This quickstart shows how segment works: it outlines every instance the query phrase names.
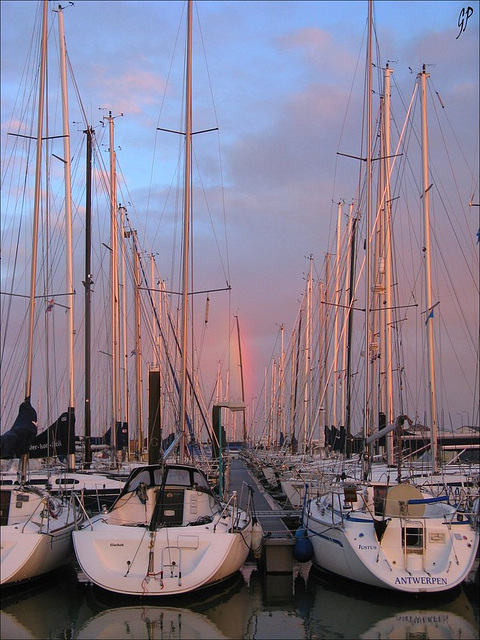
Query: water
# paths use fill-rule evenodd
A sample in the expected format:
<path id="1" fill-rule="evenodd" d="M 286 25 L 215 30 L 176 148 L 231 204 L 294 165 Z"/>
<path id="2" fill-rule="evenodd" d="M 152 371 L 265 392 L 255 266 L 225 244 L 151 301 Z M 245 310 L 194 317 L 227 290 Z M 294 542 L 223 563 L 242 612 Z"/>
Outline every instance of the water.
<path id="1" fill-rule="evenodd" d="M 78 581 L 76 570 L 72 567 L 38 584 L 3 592 L 1 604 L 1 640 L 20 639 L 95 639 L 202 640 L 231 639 L 288 639 L 387 638 L 418 640 L 452 638 L 465 640 L 479 638 L 478 569 L 476 579 L 449 593 L 426 597 L 376 590 L 318 574 L 308 565 L 295 564 L 293 574 L 265 575 L 258 572 L 254 564 L 246 564 L 240 573 L 218 588 L 172 600 L 149 600 L 117 596 Z"/>

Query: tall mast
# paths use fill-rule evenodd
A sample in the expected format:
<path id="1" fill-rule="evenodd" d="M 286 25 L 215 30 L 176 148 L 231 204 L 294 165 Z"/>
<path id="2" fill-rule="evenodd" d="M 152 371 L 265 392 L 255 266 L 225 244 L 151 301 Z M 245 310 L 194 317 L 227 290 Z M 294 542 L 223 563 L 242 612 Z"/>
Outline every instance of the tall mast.
<path id="1" fill-rule="evenodd" d="M 302 452 L 306 453 L 307 440 L 307 436 L 310 425 L 311 403 L 311 374 L 312 340 L 312 291 L 313 269 L 313 256 L 309 255 L 309 272 L 307 278 L 306 303 L 305 351 L 304 368 L 304 388 L 303 421 Z"/>
<path id="2" fill-rule="evenodd" d="M 372 428 L 372 421 L 370 401 L 370 350 L 371 332 L 370 328 L 371 284 L 371 251 L 370 242 L 371 226 L 372 174 L 371 170 L 372 166 L 372 34 L 373 12 L 373 1 L 369 0 L 368 11 L 368 37 L 367 60 L 367 126 L 366 189 L 366 251 L 365 274 L 366 279 L 365 294 L 365 356 L 364 407 L 365 414 L 364 419 L 364 437 L 368 437 Z M 364 468 L 364 477 L 368 472 L 368 468 Z"/>
<path id="3" fill-rule="evenodd" d="M 335 273 L 335 287 L 334 310 L 335 315 L 334 320 L 334 332 L 333 347 L 334 351 L 333 358 L 333 373 L 332 396 L 332 425 L 338 428 L 337 409 L 337 384 L 338 354 L 339 350 L 338 345 L 338 335 L 340 304 L 340 261 L 341 239 L 341 228 L 342 206 L 341 200 L 338 204 L 336 235 L 336 250 Z"/>
<path id="4" fill-rule="evenodd" d="M 84 383 L 84 424 L 85 446 L 85 465 L 88 469 L 92 461 L 91 438 L 91 287 L 93 283 L 91 271 L 91 232 L 92 190 L 91 186 L 92 178 L 92 147 L 93 129 L 89 126 L 85 132 L 87 137 L 86 152 L 86 203 L 85 226 L 85 278 L 84 282 L 85 290 L 85 312 L 84 351 L 85 366 Z"/>
<path id="5" fill-rule="evenodd" d="M 121 289 L 122 302 L 121 306 L 122 314 L 122 354 L 120 362 L 123 363 L 122 369 L 123 389 L 123 414 L 120 415 L 120 419 L 126 420 L 127 426 L 130 422 L 129 413 L 130 415 L 129 400 L 128 377 L 128 362 L 127 339 L 127 320 L 126 316 L 127 304 L 126 300 L 127 296 L 126 289 L 126 260 L 125 256 L 126 250 L 125 238 L 127 237 L 126 224 L 126 208 L 123 206 L 119 206 L 119 215 L 121 247 L 121 272 L 122 276 Z M 120 294 L 120 285 L 119 287 L 119 296 Z"/>
<path id="6" fill-rule="evenodd" d="M 186 401 L 187 379 L 188 307 L 189 267 L 189 246 L 191 203 L 191 156 L 192 134 L 192 0 L 189 0 L 187 16 L 187 50 L 186 73 L 186 98 L 185 121 L 185 159 L 184 182 L 184 203 L 183 236 L 182 288 L 182 313 L 181 342 L 182 348 L 180 414 L 180 429 L 185 440 L 186 428 Z M 180 461 L 183 462 L 185 455 L 184 451 L 186 443 L 182 442 L 180 448 Z"/>
<path id="7" fill-rule="evenodd" d="M 330 311 L 329 309 L 331 285 L 330 280 L 330 260 L 331 256 L 328 252 L 325 257 L 325 273 L 324 302 L 323 309 L 324 307 L 323 327 L 324 325 L 323 340 L 324 347 L 323 352 L 323 365 L 325 390 L 324 399 L 324 406 L 325 426 L 330 426 L 332 425 L 330 413 L 329 396 L 329 392 L 328 388 L 329 384 L 329 345 Z"/>
<path id="8" fill-rule="evenodd" d="M 41 178 L 42 143 L 44 109 L 47 44 L 47 21 L 48 1 L 44 0 L 43 11 L 39 78 L 38 111 L 36 146 L 36 161 L 32 241 L 31 271 L 29 305 L 29 324 L 25 387 L 25 402 L 30 404 L 31 398 L 32 375 L 33 367 L 33 341 L 35 313 L 36 279 L 37 263 L 39 218 L 40 210 Z M 23 454 L 21 458 L 20 481 L 25 482 L 27 473 L 28 454 Z"/>
<path id="9" fill-rule="evenodd" d="M 241 382 L 241 398 L 243 403 L 245 403 L 245 393 L 244 380 L 243 363 L 241 343 L 240 334 L 240 329 L 238 316 L 236 316 L 237 338 L 238 342 L 239 358 L 240 378 Z M 246 414 L 244 409 L 242 415 L 243 425 L 242 423 L 243 428 L 242 437 L 245 443 L 247 438 L 246 419 Z"/>
<path id="10" fill-rule="evenodd" d="M 67 292 L 69 299 L 66 310 L 67 316 L 67 348 L 68 370 L 68 420 L 69 428 L 68 433 L 72 433 L 72 427 L 75 419 L 74 398 L 74 364 L 73 360 L 74 346 L 74 308 L 73 266 L 72 219 L 71 178 L 71 165 L 69 119 L 67 87 L 66 56 L 66 49 L 64 27 L 64 16 L 62 6 L 58 6 L 58 18 L 60 49 L 61 83 L 62 87 L 63 140 L 64 156 L 63 160 L 64 168 L 65 210 L 66 242 L 66 274 Z M 75 455 L 70 453 L 68 463 L 70 470 L 75 467 Z"/>
<path id="11" fill-rule="evenodd" d="M 280 429 L 282 433 L 286 436 L 285 427 L 285 361 L 284 338 L 284 327 L 283 322 L 280 328 L 281 336 L 281 345 L 280 368 L 280 385 L 279 389 L 280 401 Z M 245 439 L 246 442 L 246 436 Z"/>
<path id="12" fill-rule="evenodd" d="M 319 346 L 318 363 L 319 371 L 317 392 L 320 399 L 319 412 L 319 442 L 321 447 L 325 445 L 325 430 L 326 422 L 325 405 L 327 392 L 325 384 L 326 378 L 326 374 L 324 356 L 325 348 L 325 331 L 324 324 L 326 316 L 326 307 L 324 297 L 324 284 L 320 279 L 318 286 L 318 295 L 320 303 L 319 307 L 318 322 Z"/>
<path id="13" fill-rule="evenodd" d="M 32 241 L 31 272 L 29 304 L 29 326 L 27 360 L 25 387 L 25 401 L 30 403 L 31 395 L 33 360 L 33 342 L 35 307 L 37 262 L 38 242 L 38 233 L 40 206 L 42 145 L 45 92 L 46 61 L 47 47 L 47 21 L 48 1 L 45 0 L 43 6 L 43 18 L 41 42 L 41 54 L 39 78 L 38 109 L 37 131 L 36 142 L 36 161 Z"/>
<path id="14" fill-rule="evenodd" d="M 120 393 L 119 384 L 119 373 L 118 369 L 119 359 L 119 316 L 118 307 L 119 303 L 118 278 L 118 233 L 117 210 L 116 175 L 114 143 L 114 119 L 110 110 L 107 119 L 109 126 L 110 168 L 110 190 L 111 244 L 110 276 L 111 284 L 111 327 L 112 361 L 111 365 L 112 379 L 112 411 L 111 434 L 111 444 L 112 464 L 116 446 L 116 425 L 120 418 L 119 413 L 119 397 Z"/>
<path id="15" fill-rule="evenodd" d="M 345 374 L 346 382 L 346 397 L 345 418 L 346 440 L 346 457 L 351 459 L 352 451 L 351 424 L 352 411 L 351 410 L 351 373 L 353 324 L 353 308 L 355 289 L 355 283 L 356 235 L 358 220 L 357 214 L 353 215 L 353 203 L 349 214 L 353 216 L 350 236 L 349 267 L 349 285 L 348 308 L 347 338 L 346 351 L 346 370 Z"/>
<path id="16" fill-rule="evenodd" d="M 150 284 L 152 291 L 152 304 L 155 312 L 152 315 L 152 334 L 154 343 L 153 356 L 153 366 L 159 366 L 160 342 L 160 338 L 157 323 L 157 319 L 161 325 L 162 305 L 162 291 L 161 293 L 162 285 L 161 280 L 158 281 L 158 296 L 156 301 L 155 292 L 156 287 L 155 276 L 155 258 L 153 252 L 150 256 Z"/>
<path id="17" fill-rule="evenodd" d="M 290 396 L 290 425 L 289 432 L 290 442 L 293 443 L 293 439 L 295 435 L 297 410 L 297 399 L 298 377 L 300 342 L 302 318 L 302 311 L 300 310 L 298 326 L 296 330 L 293 330 L 291 339 L 292 345 L 291 374 L 291 383 L 290 387 L 291 391 Z M 296 343 L 296 348 L 292 347 Z"/>
<path id="18" fill-rule="evenodd" d="M 142 378 L 142 353 L 141 330 L 140 299 L 140 273 L 137 234 L 136 230 L 133 230 L 134 271 L 135 291 L 135 352 L 136 374 L 136 419 L 139 444 L 143 442 L 143 425 Z"/>
<path id="19" fill-rule="evenodd" d="M 391 75 L 393 71 L 387 64 L 384 74 L 385 78 L 384 91 L 384 132 L 383 139 L 384 149 L 382 154 L 385 159 L 385 172 L 384 223 L 383 227 L 384 239 L 385 271 L 385 302 L 386 310 L 384 324 L 384 349 L 385 355 L 384 360 L 386 381 L 386 399 L 385 404 L 386 424 L 392 424 L 394 420 L 393 389 L 393 364 L 392 335 L 393 331 L 392 296 L 392 249 L 391 226 L 391 202 L 390 179 L 391 170 L 390 155 L 391 142 L 390 137 L 390 99 Z M 393 437 L 388 437 L 387 442 L 389 459 L 393 459 Z"/>
<path id="20" fill-rule="evenodd" d="M 432 460 L 432 470 L 435 474 L 438 470 L 437 449 L 437 421 L 435 377 L 433 331 L 434 327 L 432 293 L 431 268 L 430 224 L 429 195 L 431 185 L 429 185 L 428 156 L 427 102 L 426 89 L 426 80 L 428 76 L 423 65 L 422 73 L 418 75 L 421 81 L 422 129 L 422 171 L 423 191 L 422 195 L 423 211 L 423 222 L 424 240 L 423 249 L 425 264 L 425 299 L 426 307 L 425 311 L 426 317 L 428 368 L 428 384 L 430 419 L 430 425 Z"/>

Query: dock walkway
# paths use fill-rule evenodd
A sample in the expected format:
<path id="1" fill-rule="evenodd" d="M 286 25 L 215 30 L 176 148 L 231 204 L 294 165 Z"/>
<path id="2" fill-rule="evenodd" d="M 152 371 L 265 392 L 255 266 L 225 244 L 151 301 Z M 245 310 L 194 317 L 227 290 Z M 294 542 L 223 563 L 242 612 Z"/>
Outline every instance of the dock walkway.
<path id="1" fill-rule="evenodd" d="M 247 504 L 248 496 L 247 484 L 254 490 L 253 500 L 256 515 L 263 529 L 264 549 L 262 557 L 266 571 L 270 573 L 285 573 L 293 571 L 293 547 L 295 543 L 294 535 L 285 524 L 284 519 L 300 517 L 300 510 L 283 510 L 264 489 L 250 472 L 242 459 L 235 457 L 230 460 L 229 494 L 236 490 L 240 498 L 240 507 L 245 508 Z"/>

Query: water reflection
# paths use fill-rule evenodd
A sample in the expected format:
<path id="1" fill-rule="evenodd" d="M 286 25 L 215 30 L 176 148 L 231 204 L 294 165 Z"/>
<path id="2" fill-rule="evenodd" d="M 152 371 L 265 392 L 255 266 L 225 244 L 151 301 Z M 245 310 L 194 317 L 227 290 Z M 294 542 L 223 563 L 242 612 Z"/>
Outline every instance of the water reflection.
<path id="1" fill-rule="evenodd" d="M 79 630 L 77 639 L 108 639 L 117 640 L 121 638 L 168 638 L 173 640 L 188 639 L 194 640 L 207 638 L 214 640 L 226 638 L 207 617 L 199 613 L 180 608 L 154 606 L 136 607 L 131 606 L 109 609 L 93 617 Z"/>
<path id="2" fill-rule="evenodd" d="M 472 638 L 476 637 L 474 629 L 467 621 L 456 615 L 451 613 L 427 612 L 419 610 L 417 611 L 409 611 L 377 622 L 365 633 L 359 637 L 363 639 L 377 639 L 381 638 L 387 640 L 401 638 L 416 640 L 431 639 L 440 640 L 454 638 Z"/>
<path id="3" fill-rule="evenodd" d="M 164 640 L 227 639 L 312 639 L 323 638 L 442 639 L 479 638 L 478 601 L 478 582 L 449 593 L 426 597 L 368 589 L 318 574 L 304 565 L 296 566 L 294 575 L 261 575 L 254 565 L 248 565 L 229 582 L 199 594 L 167 600 L 120 597 L 78 582 L 75 570 L 69 570 L 36 586 L 2 593 L 1 620 L 2 640 L 60 638 L 66 640 L 99 638 Z"/>
<path id="4" fill-rule="evenodd" d="M 425 640 L 439 640 L 443 638 L 478 638 L 478 608 L 476 599 L 472 602 L 464 588 L 459 588 L 451 592 L 427 595 L 421 594 L 409 594 L 370 588 L 320 574 L 312 570 L 309 575 L 306 592 L 313 594 L 313 601 L 307 616 L 310 634 L 305 637 L 323 637 Z M 478 586 L 474 598 L 478 598 Z"/>

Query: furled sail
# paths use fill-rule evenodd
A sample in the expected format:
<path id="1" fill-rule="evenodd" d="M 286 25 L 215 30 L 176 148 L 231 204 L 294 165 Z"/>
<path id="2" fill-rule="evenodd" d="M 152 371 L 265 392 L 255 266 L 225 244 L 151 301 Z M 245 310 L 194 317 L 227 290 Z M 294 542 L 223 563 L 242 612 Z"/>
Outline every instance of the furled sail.
<path id="1" fill-rule="evenodd" d="M 29 448 L 37 433 L 37 414 L 35 410 L 28 401 L 23 401 L 20 406 L 18 414 L 11 429 L 4 434 L 0 436 L 0 458 L 4 459 L 20 457 L 24 454 L 28 453 Z"/>
<path id="2" fill-rule="evenodd" d="M 36 436 L 30 444 L 28 452 L 30 458 L 40 458 L 57 456 L 62 459 L 66 456 L 75 452 L 75 434 L 74 430 L 75 424 L 75 419 L 74 415 L 69 416 L 69 412 L 63 412 L 57 420 L 45 430 Z"/>

